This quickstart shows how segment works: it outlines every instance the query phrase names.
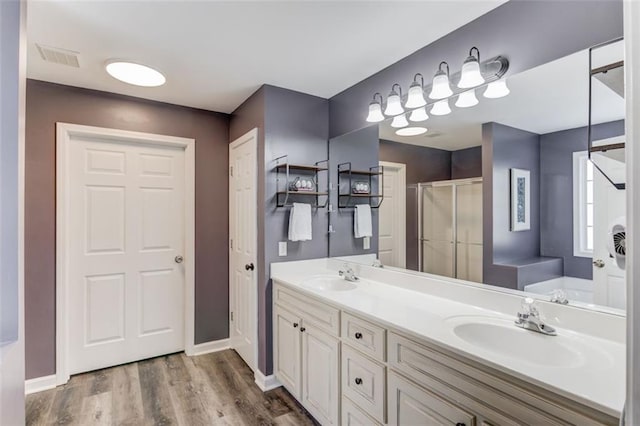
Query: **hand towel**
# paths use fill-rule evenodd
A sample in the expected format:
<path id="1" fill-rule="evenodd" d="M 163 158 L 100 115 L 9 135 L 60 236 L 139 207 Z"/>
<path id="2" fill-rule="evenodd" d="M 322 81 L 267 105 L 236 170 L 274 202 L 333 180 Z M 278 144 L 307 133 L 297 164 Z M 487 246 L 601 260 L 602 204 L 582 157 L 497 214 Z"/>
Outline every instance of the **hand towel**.
<path id="1" fill-rule="evenodd" d="M 291 241 L 306 241 L 312 239 L 312 224 L 311 205 L 303 203 L 293 203 L 293 206 L 290 211 L 288 238 Z"/>
<path id="2" fill-rule="evenodd" d="M 366 204 L 357 204 L 355 209 L 354 216 L 354 234 L 355 238 L 372 237 L 372 225 L 371 210 L 370 205 Z"/>

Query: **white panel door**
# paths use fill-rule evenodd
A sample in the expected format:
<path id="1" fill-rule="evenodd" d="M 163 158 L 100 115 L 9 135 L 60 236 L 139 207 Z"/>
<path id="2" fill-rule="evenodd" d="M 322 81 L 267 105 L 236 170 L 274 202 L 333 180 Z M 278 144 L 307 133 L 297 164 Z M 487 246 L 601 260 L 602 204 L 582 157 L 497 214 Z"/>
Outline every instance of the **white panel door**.
<path id="1" fill-rule="evenodd" d="M 626 288 L 625 271 L 617 266 L 615 259 L 611 258 L 607 246 L 610 227 L 618 218 L 626 216 L 626 190 L 617 190 L 599 171 L 593 168 L 593 212 L 588 214 L 593 214 L 593 261 L 594 303 L 620 309 L 626 309 Z"/>
<path id="2" fill-rule="evenodd" d="M 383 265 L 405 268 L 406 262 L 406 188 L 405 165 L 398 163 L 379 162 L 383 169 L 384 199 L 379 209 L 379 237 L 378 258 Z"/>
<path id="3" fill-rule="evenodd" d="M 69 330 L 69 373 L 73 374 L 184 350 L 185 269 L 179 262 L 184 250 L 185 173 L 184 164 L 184 149 L 103 141 L 78 137 L 70 139 L 68 168 L 69 196 L 68 234 L 69 306 L 68 318 Z"/>
<path id="4" fill-rule="evenodd" d="M 229 281 L 231 317 L 230 322 L 230 344 L 254 372 L 256 367 L 258 346 L 257 337 L 257 272 L 256 268 L 257 232 L 257 130 L 253 130 L 232 143 L 230 147 L 229 160 L 230 170 L 229 205 L 230 246 L 230 272 Z"/>
<path id="5" fill-rule="evenodd" d="M 302 403 L 319 422 L 324 425 L 337 425 L 339 421 L 339 403 L 340 399 L 339 386 L 339 340 L 323 332 L 312 326 L 310 327 L 303 323 L 302 328 L 302 387 Z"/>

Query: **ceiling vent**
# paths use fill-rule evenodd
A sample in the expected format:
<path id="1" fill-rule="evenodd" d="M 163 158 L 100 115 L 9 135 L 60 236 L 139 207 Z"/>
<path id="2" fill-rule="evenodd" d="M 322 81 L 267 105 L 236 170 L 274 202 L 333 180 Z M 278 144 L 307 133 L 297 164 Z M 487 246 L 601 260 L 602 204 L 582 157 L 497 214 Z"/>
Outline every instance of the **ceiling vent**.
<path id="1" fill-rule="evenodd" d="M 73 51 L 36 44 L 38 50 L 42 59 L 48 62 L 78 68 L 80 67 L 79 60 L 79 53 Z"/>
<path id="2" fill-rule="evenodd" d="M 443 133 L 435 131 L 435 132 L 425 134 L 424 138 L 432 138 L 440 136 L 444 135 L 443 134 Z"/>

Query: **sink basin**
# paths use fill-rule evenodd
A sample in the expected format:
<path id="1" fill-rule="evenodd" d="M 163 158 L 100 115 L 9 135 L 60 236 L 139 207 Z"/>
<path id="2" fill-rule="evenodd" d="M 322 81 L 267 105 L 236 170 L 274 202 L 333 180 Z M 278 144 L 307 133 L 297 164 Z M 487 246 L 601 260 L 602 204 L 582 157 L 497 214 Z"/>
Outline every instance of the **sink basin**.
<path id="1" fill-rule="evenodd" d="M 453 332 L 457 337 L 481 350 L 487 351 L 501 356 L 542 367 L 576 368 L 593 363 L 602 367 L 612 362 L 609 356 L 597 347 L 578 335 L 570 332 L 560 333 L 556 336 L 549 336 L 516 327 L 513 322 L 505 319 L 488 317 L 453 317 L 447 320 L 453 324 Z"/>
<path id="2" fill-rule="evenodd" d="M 336 276 L 330 275 L 323 275 L 319 276 L 315 276 L 303 282 L 302 285 L 308 288 L 319 291 L 347 291 L 356 289 L 357 287 L 356 283 L 347 281 L 342 278 Z"/>

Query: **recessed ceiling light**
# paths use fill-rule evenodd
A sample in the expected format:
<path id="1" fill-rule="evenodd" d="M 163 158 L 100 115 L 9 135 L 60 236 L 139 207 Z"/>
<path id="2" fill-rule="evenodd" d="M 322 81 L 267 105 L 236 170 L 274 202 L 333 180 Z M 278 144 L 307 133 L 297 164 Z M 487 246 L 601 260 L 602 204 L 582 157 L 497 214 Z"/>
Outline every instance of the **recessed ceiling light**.
<path id="1" fill-rule="evenodd" d="M 407 128 L 398 129 L 396 132 L 397 135 L 402 136 L 415 136 L 420 135 L 426 133 L 428 129 L 423 127 L 405 127 Z"/>
<path id="2" fill-rule="evenodd" d="M 146 87 L 156 87 L 165 84 L 166 80 L 165 76 L 163 74 L 156 70 L 147 66 L 131 62 L 121 61 L 114 61 L 107 63 L 106 70 L 112 77 L 129 84 Z"/>

